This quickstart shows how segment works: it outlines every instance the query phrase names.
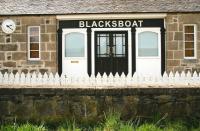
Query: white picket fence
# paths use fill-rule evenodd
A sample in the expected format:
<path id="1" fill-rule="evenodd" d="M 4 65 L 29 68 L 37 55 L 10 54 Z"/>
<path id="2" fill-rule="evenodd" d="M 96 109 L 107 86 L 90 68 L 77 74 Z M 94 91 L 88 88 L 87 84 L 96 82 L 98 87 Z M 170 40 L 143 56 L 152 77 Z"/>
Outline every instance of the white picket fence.
<path id="1" fill-rule="evenodd" d="M 16 73 L 15 75 L 12 73 L 3 73 L 5 74 L 0 73 L 0 88 L 5 86 L 10 87 L 16 88 L 19 87 L 42 87 L 40 86 L 47 87 L 55 87 L 53 88 L 62 87 L 70 87 L 70 88 L 75 86 L 79 88 L 98 88 L 96 87 L 102 88 L 107 87 L 105 88 L 120 87 L 147 87 L 151 86 L 156 87 L 172 87 L 176 86 L 185 87 L 195 87 L 199 86 L 200 88 L 200 77 L 198 73 L 194 72 L 193 74 L 189 72 L 185 73 L 184 72 L 180 73 L 176 72 L 176 73 L 171 72 L 168 74 L 165 72 L 163 76 L 140 76 L 136 74 L 132 76 L 125 76 L 124 72 L 120 77 L 117 73 L 114 77 L 111 73 L 108 77 L 105 73 L 102 77 L 99 73 L 95 78 L 95 76 L 87 77 L 68 77 L 67 74 L 62 74 L 60 77 L 57 72 L 56 74 L 51 73 L 47 74 L 47 73 L 43 74 L 34 72 L 34 73 L 30 74 L 30 73 L 25 74 L 23 73 Z"/>

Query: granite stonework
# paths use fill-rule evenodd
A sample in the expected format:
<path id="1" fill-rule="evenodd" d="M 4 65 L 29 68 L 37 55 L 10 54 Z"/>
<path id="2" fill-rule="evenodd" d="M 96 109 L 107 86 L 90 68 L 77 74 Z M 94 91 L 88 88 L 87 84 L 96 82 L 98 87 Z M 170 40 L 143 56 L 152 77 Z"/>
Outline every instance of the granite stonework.
<path id="1" fill-rule="evenodd" d="M 105 89 L 92 89 L 54 88 L 36 88 L 26 88 L 22 89 L 10 88 L 0 88 L 0 122 L 27 121 L 33 121 L 38 122 L 43 121 L 50 122 L 57 122 L 68 119 L 72 119 L 74 118 L 78 121 L 85 122 L 96 121 L 104 118 L 104 114 L 108 112 L 113 110 L 121 113 L 122 119 L 141 118 L 149 118 L 153 116 L 157 115 L 163 116 L 167 114 L 168 118 L 183 119 L 200 119 L 200 88 L 147 88 Z"/>
<path id="2" fill-rule="evenodd" d="M 16 31 L 10 35 L 6 34 L 0 28 L 0 70 L 3 72 L 7 71 L 10 72 L 15 72 L 17 71 L 26 73 L 28 72 L 39 71 L 42 73 L 49 71 L 51 72 L 55 72 L 57 71 L 56 66 L 57 61 L 56 48 L 56 44 L 57 24 L 55 16 L 47 15 L 49 16 L 13 16 L 5 17 L 1 16 L 0 19 L 0 23 L 5 19 L 9 18 L 14 20 L 16 23 Z M 28 46 L 27 48 L 28 42 L 28 36 L 27 32 L 28 26 L 40 26 L 41 34 L 41 60 L 37 61 L 30 61 L 29 62 L 27 53 L 28 51 Z"/>
<path id="3" fill-rule="evenodd" d="M 3 73 L 7 71 L 10 72 L 17 72 L 17 71 L 26 73 L 35 71 L 43 73 L 46 72 L 52 72 L 54 73 L 58 71 L 58 51 L 61 51 L 56 47 L 58 47 L 57 32 L 58 20 L 56 20 L 56 15 L 32 15 L 34 16 L 28 15 L 30 16 L 0 16 L 0 23 L 5 19 L 9 18 L 15 20 L 17 27 L 16 31 L 10 35 L 6 35 L 0 28 L 0 69 Z M 200 72 L 200 60 L 199 62 L 200 54 L 200 13 L 167 13 L 167 17 L 165 18 L 166 34 L 166 56 L 165 63 L 166 71 L 189 71 L 193 72 L 195 71 Z M 30 26 L 38 26 L 38 24 L 41 28 L 41 60 L 35 61 L 29 61 L 27 57 L 27 42 L 28 44 L 27 35 L 27 27 Z M 184 59 L 184 53 L 183 32 L 183 24 L 197 24 L 197 59 Z"/>
<path id="4" fill-rule="evenodd" d="M 169 13 L 165 19 L 166 27 L 166 70 L 175 72 L 176 71 L 189 71 L 193 72 L 195 71 L 200 72 L 200 60 L 199 62 L 200 54 L 200 13 Z M 197 58 L 195 59 L 184 59 L 184 52 L 183 33 L 183 25 L 186 24 L 196 24 L 197 26 Z"/>

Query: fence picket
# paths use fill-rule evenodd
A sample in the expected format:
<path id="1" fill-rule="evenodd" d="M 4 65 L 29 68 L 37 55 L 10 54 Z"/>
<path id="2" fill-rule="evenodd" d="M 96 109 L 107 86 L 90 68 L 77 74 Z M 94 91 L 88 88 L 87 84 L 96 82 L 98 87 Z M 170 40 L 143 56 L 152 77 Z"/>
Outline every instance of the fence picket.
<path id="1" fill-rule="evenodd" d="M 22 72 L 20 76 L 20 85 L 22 85 L 26 84 L 26 77 L 24 73 Z"/>
<path id="2" fill-rule="evenodd" d="M 37 80 L 36 78 L 38 85 L 42 85 L 43 83 L 43 75 L 39 72 L 37 76 Z"/>
<path id="3" fill-rule="evenodd" d="M 113 85 L 114 79 L 113 81 L 114 77 L 112 73 L 110 73 L 108 77 L 108 83 L 111 87 Z"/>
<path id="4" fill-rule="evenodd" d="M 96 85 L 99 86 L 102 84 L 102 79 L 100 73 L 98 73 L 96 77 Z"/>
<path id="5" fill-rule="evenodd" d="M 20 76 L 18 72 L 17 72 L 14 77 L 15 79 L 14 80 L 14 84 L 18 84 L 16 85 L 20 84 Z"/>
<path id="6" fill-rule="evenodd" d="M 33 72 L 31 76 L 31 79 L 30 80 L 32 85 L 36 85 L 37 83 L 37 77 L 35 72 Z"/>
<path id="7" fill-rule="evenodd" d="M 67 77 L 67 75 L 63 73 L 60 77 L 58 73 L 54 74 L 49 72 L 49 76 L 47 73 L 41 74 L 40 71 L 37 75 L 36 72 L 24 74 L 25 73 L 18 73 L 18 71 L 15 75 L 11 72 L 9 75 L 6 71 L 3 75 L 0 71 L 0 84 L 19 85 L 32 85 L 30 86 L 44 85 L 44 87 L 48 87 L 48 85 L 52 85 L 52 87 L 62 86 L 66 86 L 67 87 L 71 85 L 75 85 L 80 87 L 81 88 L 94 86 L 93 87 L 109 88 L 107 87 L 118 87 L 139 86 L 147 85 L 156 86 L 168 86 L 166 85 L 175 86 L 199 86 L 200 84 L 200 77 L 196 71 L 194 73 L 188 72 L 186 73 L 183 71 L 180 73 L 176 71 L 174 74 L 172 71 L 168 74 L 164 72 L 163 76 L 145 76 L 139 75 L 136 73 L 132 76 L 129 74 L 127 77 L 123 72 L 120 77 L 118 73 L 117 72 L 114 76 L 111 72 L 108 76 L 105 72 L 102 76 L 99 72 L 96 77 L 94 75 L 82 77 Z"/>
<path id="8" fill-rule="evenodd" d="M 43 76 L 43 83 L 41 84 L 45 85 L 49 85 L 49 79 L 47 73 L 45 72 Z"/>
<path id="9" fill-rule="evenodd" d="M 126 75 L 124 73 L 123 71 L 120 77 L 120 79 L 121 83 L 120 81 L 121 85 L 121 86 L 125 86 L 126 82 Z"/>
<path id="10" fill-rule="evenodd" d="M 181 84 L 180 77 L 180 75 L 178 71 L 176 71 L 174 77 L 174 82 L 179 85 Z"/>
<path id="11" fill-rule="evenodd" d="M 173 85 L 174 83 L 174 75 L 172 71 L 170 71 L 169 76 L 169 85 Z"/>
<path id="12" fill-rule="evenodd" d="M 95 86 L 96 84 L 96 79 L 94 75 L 89 76 L 91 77 L 88 76 L 88 82 L 89 86 Z"/>
<path id="13" fill-rule="evenodd" d="M 57 86 L 61 85 L 60 82 L 60 78 L 58 73 L 56 72 L 54 81 L 54 85 L 58 85 Z"/>
<path id="14" fill-rule="evenodd" d="M 3 83 L 3 75 L 0 71 L 0 83 Z"/>
<path id="15" fill-rule="evenodd" d="M 169 78 L 167 72 L 165 71 L 162 78 L 162 82 L 163 84 L 161 85 L 168 85 L 169 81 Z"/>
<path id="16" fill-rule="evenodd" d="M 185 72 L 183 71 L 182 70 L 180 77 L 181 86 L 182 85 L 186 85 L 187 84 Z"/>
<path id="17" fill-rule="evenodd" d="M 8 82 L 9 78 L 8 73 L 6 71 L 3 76 L 3 80 L 4 78 L 3 83 L 4 84 L 9 84 L 9 80 Z"/>
<path id="18" fill-rule="evenodd" d="M 14 84 L 14 78 L 15 80 L 14 75 L 12 72 L 11 72 L 9 75 L 8 84 Z"/>
<path id="19" fill-rule="evenodd" d="M 191 78 L 192 76 L 190 71 L 188 71 L 186 75 L 187 86 L 188 85 L 190 85 L 192 83 Z"/>
<path id="20" fill-rule="evenodd" d="M 53 73 L 51 72 L 49 75 L 48 79 L 49 83 L 49 85 L 54 85 L 55 82 Z"/>
<path id="21" fill-rule="evenodd" d="M 195 70 L 192 76 L 192 81 L 193 85 L 198 85 L 198 75 L 196 71 Z"/>
<path id="22" fill-rule="evenodd" d="M 66 82 L 65 75 L 66 74 L 62 73 L 60 78 L 61 86 L 67 85 L 66 84 Z"/>
<path id="23" fill-rule="evenodd" d="M 114 85 L 118 86 L 119 84 L 120 86 L 120 77 L 118 73 L 119 72 L 117 72 L 114 77 Z"/>

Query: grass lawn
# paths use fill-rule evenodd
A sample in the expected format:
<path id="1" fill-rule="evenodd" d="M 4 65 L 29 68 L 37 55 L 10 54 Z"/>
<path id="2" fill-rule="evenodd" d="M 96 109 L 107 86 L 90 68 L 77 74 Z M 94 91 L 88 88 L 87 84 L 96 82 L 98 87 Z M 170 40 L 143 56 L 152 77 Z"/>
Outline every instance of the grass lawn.
<path id="1" fill-rule="evenodd" d="M 160 117 L 156 117 L 149 121 L 137 119 L 129 121 L 124 121 L 120 119 L 120 114 L 118 113 L 110 113 L 107 115 L 105 115 L 105 119 L 97 124 L 93 125 L 84 125 L 78 124 L 74 121 L 66 121 L 61 123 L 56 127 L 52 128 L 47 124 L 42 124 L 36 125 L 26 122 L 28 123 L 22 124 L 16 124 L 16 123 L 9 125 L 1 125 L 0 127 L 0 131 L 200 131 L 200 121 L 194 120 L 196 121 L 190 122 L 176 121 L 171 121 L 166 118 L 166 116 Z"/>

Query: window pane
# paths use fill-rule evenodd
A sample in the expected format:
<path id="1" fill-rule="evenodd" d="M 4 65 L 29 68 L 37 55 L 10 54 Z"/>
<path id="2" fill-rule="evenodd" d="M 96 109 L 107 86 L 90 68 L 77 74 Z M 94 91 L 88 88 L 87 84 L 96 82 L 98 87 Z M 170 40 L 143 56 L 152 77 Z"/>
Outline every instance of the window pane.
<path id="1" fill-rule="evenodd" d="M 109 40 L 109 34 L 98 34 L 97 37 L 97 46 L 98 44 L 97 49 L 97 55 L 100 57 L 107 57 L 109 55 L 110 51 L 109 43 L 110 45 Z"/>
<path id="2" fill-rule="evenodd" d="M 39 50 L 39 44 L 37 43 L 31 43 L 30 46 L 30 50 Z"/>
<path id="3" fill-rule="evenodd" d="M 194 26 L 185 26 L 185 33 L 194 33 Z"/>
<path id="4" fill-rule="evenodd" d="M 39 51 L 30 51 L 30 58 L 39 58 Z"/>
<path id="5" fill-rule="evenodd" d="M 39 27 L 31 27 L 30 29 L 30 33 L 31 37 L 32 35 L 37 36 L 39 35 Z"/>
<path id="6" fill-rule="evenodd" d="M 70 34 L 66 34 L 65 37 L 65 57 L 84 57 L 85 48 L 84 45 L 85 41 L 84 40 L 84 34 L 80 33 L 68 33 Z"/>
<path id="7" fill-rule="evenodd" d="M 122 49 L 126 47 L 122 45 L 125 45 L 125 39 L 123 35 L 121 34 L 117 34 L 116 37 L 116 44 L 115 42 L 116 46 L 116 55 L 119 56 L 123 56 L 124 54 L 124 49 Z"/>
<path id="8" fill-rule="evenodd" d="M 185 42 L 185 49 L 190 48 L 194 48 L 194 42 Z"/>
<path id="9" fill-rule="evenodd" d="M 185 50 L 185 56 L 188 57 L 194 57 L 194 50 Z"/>
<path id="10" fill-rule="evenodd" d="M 39 36 L 30 36 L 30 42 L 39 42 Z"/>
<path id="11" fill-rule="evenodd" d="M 185 41 L 194 41 L 194 34 L 185 34 Z"/>
<path id="12" fill-rule="evenodd" d="M 106 54 L 107 52 L 106 48 L 107 46 L 108 44 L 109 46 L 109 41 L 108 37 L 109 39 L 108 35 L 104 34 L 100 34 L 99 41 L 100 48 L 100 52 L 98 53 L 102 54 Z"/>
<path id="13" fill-rule="evenodd" d="M 158 56 L 158 35 L 157 33 L 146 31 L 148 32 L 143 32 L 138 35 L 138 56 Z"/>

